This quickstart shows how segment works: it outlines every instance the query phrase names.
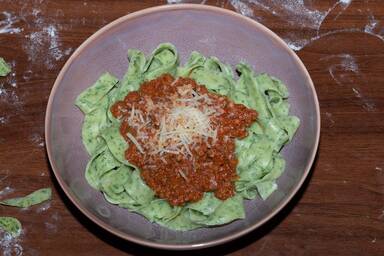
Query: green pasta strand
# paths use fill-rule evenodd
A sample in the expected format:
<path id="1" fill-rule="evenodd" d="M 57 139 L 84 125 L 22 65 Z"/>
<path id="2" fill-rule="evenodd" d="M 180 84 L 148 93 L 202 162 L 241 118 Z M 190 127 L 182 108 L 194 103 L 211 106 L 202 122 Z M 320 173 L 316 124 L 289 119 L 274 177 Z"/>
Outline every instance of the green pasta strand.
<path id="1" fill-rule="evenodd" d="M 9 233 L 11 236 L 16 237 L 20 235 L 22 228 L 22 226 L 19 220 L 13 217 L 4 217 L 0 216 L 0 229 L 1 229 L 7 233 Z"/>
<path id="2" fill-rule="evenodd" d="M 44 188 L 37 190 L 27 196 L 14 198 L 1 201 L 0 202 L 1 206 L 2 205 L 17 207 L 22 208 L 26 208 L 34 205 L 39 204 L 50 199 L 51 199 L 52 191 L 51 193 L 51 188 Z"/>
<path id="3" fill-rule="evenodd" d="M 11 68 L 10 67 L 5 60 L 1 57 L 0 58 L 0 76 L 6 76 L 11 72 Z"/>
<path id="4" fill-rule="evenodd" d="M 82 133 L 83 142 L 91 157 L 86 170 L 85 177 L 90 185 L 103 193 L 107 201 L 145 216 L 149 221 L 157 223 L 170 229 L 184 231 L 198 228 L 225 224 L 246 217 L 243 204 L 244 199 L 253 199 L 258 196 L 265 200 L 278 188 L 276 181 L 284 171 L 285 163 L 280 151 L 293 137 L 300 124 L 300 119 L 289 114 L 288 91 L 286 86 L 279 80 L 266 74 L 255 74 L 249 65 L 240 62 L 235 68 L 240 77 L 236 80 L 232 68 L 215 57 L 206 57 L 196 51 L 192 52 L 185 65 L 180 67 L 177 49 L 171 43 L 160 44 L 147 58 L 140 50 L 128 49 L 129 67 L 121 82 L 108 73 L 101 76 L 96 83 L 78 96 L 76 104 L 85 114 Z M 129 146 L 119 132 L 120 120 L 114 118 L 109 108 L 117 101 L 123 99 L 129 92 L 137 90 L 144 81 L 151 80 L 165 73 L 169 73 L 177 77 L 191 77 L 214 93 L 227 96 L 236 103 L 242 104 L 257 111 L 259 115 L 257 121 L 248 129 L 249 134 L 246 138 L 236 141 L 236 153 L 238 160 L 237 171 L 239 178 L 235 183 L 236 195 L 224 201 L 217 199 L 212 192 L 207 192 L 200 201 L 176 207 L 171 205 L 165 200 L 157 198 L 151 188 L 147 186 L 140 175 L 140 171 L 126 160 L 124 153 Z"/>
<path id="5" fill-rule="evenodd" d="M 105 73 L 97 80 L 95 84 L 84 91 L 76 98 L 75 104 L 86 114 L 87 114 L 99 107 L 99 103 L 114 87 L 118 83 L 118 79 L 108 73 Z"/>

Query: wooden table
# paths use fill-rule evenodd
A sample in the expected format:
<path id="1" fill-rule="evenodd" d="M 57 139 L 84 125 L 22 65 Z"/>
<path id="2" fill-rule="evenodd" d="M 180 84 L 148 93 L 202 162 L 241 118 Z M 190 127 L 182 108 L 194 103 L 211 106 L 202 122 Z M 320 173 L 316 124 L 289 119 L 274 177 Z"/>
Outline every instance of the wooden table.
<path id="1" fill-rule="evenodd" d="M 246 1 L 215 1 L 204 1 L 205 3 L 232 9 L 260 21 L 281 36 L 296 50 L 311 74 L 320 100 L 322 123 L 319 151 L 311 175 L 299 193 L 283 211 L 261 228 L 233 242 L 214 248 L 182 254 L 191 255 L 384 255 L 384 75 L 384 5 L 381 0 L 371 1 L 305 1 L 309 6 L 293 5 L 295 1 L 281 0 L 279 5 L 259 0 L 253 5 Z M 59 0 L 0 0 L 0 55 L 12 64 L 13 73 L 5 78 L 0 78 L 0 197 L 23 195 L 42 187 L 49 186 L 55 189 L 52 202 L 24 210 L 1 207 L 0 214 L 18 217 L 24 226 L 24 233 L 19 240 L 7 245 L 5 241 L 1 241 L 0 251 L 22 250 L 23 255 L 160 255 L 158 251 L 120 240 L 97 227 L 79 212 L 63 194 L 52 175 L 44 147 L 44 116 L 48 97 L 56 76 L 71 53 L 88 37 L 101 27 L 120 16 L 145 8 L 166 3 L 162 1 L 99 0 L 95 1 Z M 178 252 L 161 252 L 165 255 L 182 255 Z"/>

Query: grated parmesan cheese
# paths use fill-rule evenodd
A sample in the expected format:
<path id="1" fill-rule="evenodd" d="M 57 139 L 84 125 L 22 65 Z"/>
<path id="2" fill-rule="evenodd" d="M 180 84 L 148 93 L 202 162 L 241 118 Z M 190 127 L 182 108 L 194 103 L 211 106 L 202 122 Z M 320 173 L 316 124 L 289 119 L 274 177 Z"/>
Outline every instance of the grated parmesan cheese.
<path id="1" fill-rule="evenodd" d="M 141 153 L 147 152 L 152 155 L 157 154 L 162 155 L 166 153 L 178 155 L 179 154 L 192 158 L 191 148 L 199 141 L 203 141 L 208 144 L 208 139 L 211 138 L 213 143 L 216 143 L 217 133 L 217 129 L 214 129 L 211 122 L 211 117 L 216 116 L 219 111 L 215 106 L 212 106 L 212 101 L 206 94 L 200 95 L 192 89 L 192 86 L 188 84 L 178 88 L 178 95 L 171 95 L 168 102 L 164 102 L 154 105 L 150 98 L 146 99 L 149 106 L 149 114 L 145 114 L 133 105 L 128 119 L 126 120 L 130 126 L 136 130 L 136 138 L 130 133 L 127 134 L 128 137 Z M 148 125 L 152 122 L 157 122 L 157 130 L 154 125 Z"/>
<path id="2" fill-rule="evenodd" d="M 144 153 L 144 151 L 140 144 L 138 142 L 135 138 L 131 133 L 127 133 L 127 137 L 131 140 L 142 154 Z"/>

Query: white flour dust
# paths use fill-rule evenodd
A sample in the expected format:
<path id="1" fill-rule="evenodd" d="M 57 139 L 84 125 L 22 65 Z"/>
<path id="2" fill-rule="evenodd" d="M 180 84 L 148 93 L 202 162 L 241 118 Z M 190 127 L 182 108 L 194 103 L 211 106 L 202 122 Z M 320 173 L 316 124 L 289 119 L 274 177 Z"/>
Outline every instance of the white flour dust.
<path id="1" fill-rule="evenodd" d="M 19 256 L 23 255 L 23 248 L 20 243 L 22 242 L 23 230 L 22 233 L 19 237 L 14 237 L 7 233 L 0 230 L 0 248 L 3 254 L 1 255 L 6 256 Z"/>
<path id="2" fill-rule="evenodd" d="M 325 118 L 326 116 L 325 121 L 327 122 L 327 126 L 329 127 L 333 127 L 335 123 L 335 121 L 334 121 L 332 113 L 326 112 L 325 113 Z"/>
<path id="3" fill-rule="evenodd" d="M 52 234 L 57 233 L 58 229 L 58 224 L 61 219 L 61 217 L 58 212 L 56 212 L 52 214 L 48 221 L 44 222 L 44 223 L 47 233 Z"/>
<path id="4" fill-rule="evenodd" d="M 51 70 L 56 68 L 56 64 L 66 56 L 72 52 L 72 48 L 65 49 L 60 38 L 60 31 L 61 25 L 52 17 L 45 15 L 47 5 L 46 1 L 34 0 L 25 1 L 20 9 L 19 13 L 14 15 L 16 20 L 21 20 L 25 22 L 24 26 L 28 27 L 28 33 L 22 33 L 24 37 L 22 48 L 28 59 L 28 69 L 30 69 L 39 65 L 43 65 L 45 69 Z M 27 73 L 22 75 L 26 82 L 32 75 Z M 20 31 L 24 31 L 22 27 Z"/>
<path id="5" fill-rule="evenodd" d="M 247 3 L 249 9 L 253 7 L 259 8 L 276 16 L 284 20 L 290 24 L 296 26 L 306 28 L 318 29 L 321 24 L 326 16 L 328 12 L 314 9 L 308 7 L 304 2 L 304 0 L 245 0 L 241 1 L 233 1 L 230 3 L 236 2 L 240 2 Z M 242 7 L 245 9 L 245 6 Z"/>
<path id="6" fill-rule="evenodd" d="M 20 8 L 14 12 L 8 11 L 0 12 L 0 35 L 4 36 L 13 34 L 17 34 L 21 39 L 21 48 L 27 56 L 27 62 L 25 71 L 17 75 L 16 61 L 7 60 L 11 65 L 12 72 L 6 77 L 1 79 L 0 86 L 0 109 L 5 110 L 0 112 L 0 126 L 5 126 L 15 118 L 17 118 L 24 109 L 24 98 L 27 92 L 22 95 L 18 89 L 19 85 L 18 82 L 25 81 L 29 81 L 34 75 L 34 70 L 41 70 L 41 72 L 57 68 L 57 64 L 74 50 L 71 48 L 65 48 L 62 43 L 60 37 L 59 25 L 55 19 L 45 14 L 47 7 L 47 2 L 39 0 L 31 0 L 27 1 L 18 1 Z M 36 145 L 42 147 L 44 146 L 43 141 L 39 141 Z"/>
<path id="7" fill-rule="evenodd" d="M 0 34 L 7 34 L 7 33 L 11 34 L 15 34 L 20 33 L 23 29 L 15 25 L 21 20 L 18 17 L 11 13 L 6 11 L 5 11 L 1 13 L 0 14 Z"/>
<path id="8" fill-rule="evenodd" d="M 340 86 L 346 86 L 350 88 L 355 96 L 359 101 L 365 111 L 371 112 L 376 110 L 376 106 L 372 99 L 365 96 L 362 90 L 368 87 L 368 83 L 366 78 L 360 71 L 357 61 L 355 57 L 349 54 L 340 54 L 338 55 L 331 55 L 320 59 L 320 61 L 325 61 L 330 64 L 328 64 L 328 71 L 332 79 Z"/>
<path id="9" fill-rule="evenodd" d="M 346 78 L 345 72 L 351 72 L 355 74 L 359 74 L 359 69 L 355 59 L 352 55 L 346 54 L 342 54 L 338 55 L 334 55 L 325 57 L 320 60 L 335 62 L 336 60 L 336 63 L 330 65 L 328 71 L 332 78 L 337 84 L 342 86 L 343 84 L 342 79 Z M 348 82 L 354 82 L 350 80 L 349 80 Z"/>
<path id="10" fill-rule="evenodd" d="M 12 72 L 9 76 L 10 77 L 9 81 L 10 79 L 10 85 L 13 87 L 17 87 L 17 85 L 16 72 Z"/>
<path id="11" fill-rule="evenodd" d="M 41 135 L 37 133 L 34 133 L 29 136 L 29 139 L 33 144 L 34 145 L 38 147 L 44 147 L 45 143 L 44 144 L 44 139 Z"/>
<path id="12" fill-rule="evenodd" d="M 1 190 L 0 191 L 0 198 L 2 198 L 14 192 L 15 190 L 15 189 L 8 186 L 7 186 Z"/>
<path id="13" fill-rule="evenodd" d="M 360 91 L 355 88 L 352 88 L 353 93 L 354 93 L 357 98 L 362 98 L 362 96 L 360 92 Z"/>
<path id="14" fill-rule="evenodd" d="M 4 125 L 4 124 L 8 123 L 9 119 L 9 117 L 7 116 L 0 116 L 0 125 Z"/>
<path id="15" fill-rule="evenodd" d="M 252 8 L 248 8 L 250 7 L 245 3 L 242 1 L 234 0 L 230 0 L 230 2 L 234 9 L 239 13 L 245 16 L 254 18 L 258 20 L 259 20 L 258 17 L 254 16 L 254 12 Z"/>
<path id="16" fill-rule="evenodd" d="M 341 14 L 343 14 L 353 2 L 352 0 L 337 0 L 334 4 L 323 10 L 318 10 L 312 6 L 311 1 L 299 0 L 230 0 L 229 2 L 236 11 L 241 14 L 262 22 L 260 15 L 255 15 L 255 10 L 260 10 L 272 15 L 276 18 L 274 22 L 281 22 L 281 26 L 288 26 L 287 31 L 295 31 L 293 32 L 280 32 L 280 35 L 292 50 L 299 51 L 309 44 L 326 36 L 338 33 L 349 32 L 361 32 L 369 34 L 378 38 L 384 41 L 384 30 L 379 27 L 380 22 L 373 15 L 369 10 L 368 22 L 364 27 L 360 28 L 352 26 L 352 27 L 320 33 L 320 28 L 330 13 L 335 15 L 333 20 L 337 20 Z M 296 28 L 304 28 L 299 30 Z"/>
<path id="17" fill-rule="evenodd" d="M 6 79 L 7 83 L 8 84 L 15 88 L 17 87 L 17 80 L 16 65 L 16 61 L 14 60 L 8 62 L 12 71 L 11 73 L 7 75 Z"/>
<path id="18" fill-rule="evenodd" d="M 368 17 L 368 22 L 367 24 L 364 28 L 364 32 L 371 34 L 374 34 L 379 26 L 379 22 L 374 16 L 371 12 Z"/>
<path id="19" fill-rule="evenodd" d="M 47 210 L 51 207 L 51 201 L 48 201 L 43 203 L 36 209 L 36 213 L 41 213 Z"/>
<path id="20" fill-rule="evenodd" d="M 23 77 L 24 81 L 28 81 L 32 78 L 33 74 L 33 71 L 31 70 L 26 70 L 25 72 L 24 70 Z"/>
<path id="21" fill-rule="evenodd" d="M 353 1 L 351 0 L 340 0 L 340 3 L 347 5 L 348 5 Z"/>
<path id="22" fill-rule="evenodd" d="M 50 24 L 46 25 L 39 17 L 37 20 L 37 26 L 40 27 L 40 30 L 33 32 L 26 36 L 27 40 L 23 46 L 24 51 L 28 54 L 28 60 L 33 63 L 35 62 L 39 63 L 43 62 L 46 68 L 50 70 L 54 68 L 57 61 L 61 60 L 65 56 L 61 48 L 61 43 L 58 38 L 59 38 L 57 29 L 54 24 Z M 48 54 L 46 53 L 48 49 Z"/>
<path id="23" fill-rule="evenodd" d="M 304 28 L 307 32 L 298 34 L 296 33 L 286 33 L 281 35 L 291 49 L 299 51 L 315 37 L 318 36 L 318 32 L 323 22 L 330 12 L 334 10 L 337 6 L 341 6 L 342 11 L 346 9 L 349 4 L 345 1 L 338 1 L 326 10 L 318 10 L 309 5 L 303 0 L 231 0 L 230 3 L 236 11 L 244 15 L 260 21 L 260 17 L 254 15 L 254 9 L 261 10 L 275 16 L 282 25 L 297 29 L 298 28 Z"/>
<path id="24" fill-rule="evenodd" d="M 16 76 L 10 76 L 7 81 L 7 83 L 0 83 L 0 108 L 7 110 L 3 112 L 5 114 L 1 116 L 0 117 L 4 118 L 2 123 L 6 123 L 6 121 L 14 114 L 10 113 L 13 111 L 6 111 L 10 108 L 17 112 L 18 111 L 22 111 L 24 103 L 23 102 L 19 97 L 16 91 L 17 84 L 15 78 L 16 80 Z"/>

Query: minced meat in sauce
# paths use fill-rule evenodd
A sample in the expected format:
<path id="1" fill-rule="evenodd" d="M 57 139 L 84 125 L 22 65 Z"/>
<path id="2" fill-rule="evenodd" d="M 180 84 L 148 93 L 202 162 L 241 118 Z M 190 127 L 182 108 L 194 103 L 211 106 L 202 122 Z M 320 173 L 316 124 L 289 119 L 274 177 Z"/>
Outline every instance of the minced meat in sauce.
<path id="1" fill-rule="evenodd" d="M 121 120 L 120 132 L 129 145 L 125 153 L 126 159 L 140 169 L 141 176 L 146 183 L 155 193 L 159 197 L 167 200 L 173 205 L 182 205 L 187 202 L 195 202 L 200 200 L 205 192 L 212 191 L 217 198 L 224 200 L 235 195 L 234 183 L 238 177 L 236 171 L 238 161 L 235 154 L 235 138 L 240 139 L 247 136 L 247 128 L 257 119 L 257 112 L 242 105 L 234 103 L 226 97 L 209 92 L 205 87 L 196 83 L 192 78 L 179 78 L 175 80 L 171 75 L 165 74 L 159 78 L 143 83 L 138 91 L 131 92 L 121 101 L 116 102 L 111 108 L 112 115 Z M 199 128 L 198 133 L 191 130 L 188 118 L 194 116 L 192 124 Z M 169 127 L 180 127 L 182 132 L 177 128 L 173 132 Z M 173 137 L 175 133 L 178 137 Z"/>

